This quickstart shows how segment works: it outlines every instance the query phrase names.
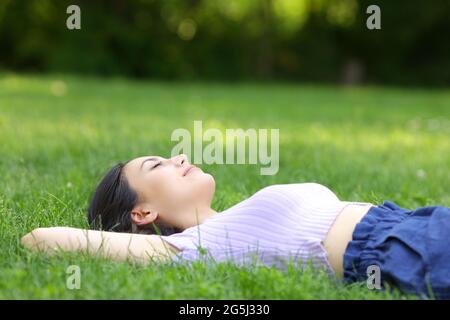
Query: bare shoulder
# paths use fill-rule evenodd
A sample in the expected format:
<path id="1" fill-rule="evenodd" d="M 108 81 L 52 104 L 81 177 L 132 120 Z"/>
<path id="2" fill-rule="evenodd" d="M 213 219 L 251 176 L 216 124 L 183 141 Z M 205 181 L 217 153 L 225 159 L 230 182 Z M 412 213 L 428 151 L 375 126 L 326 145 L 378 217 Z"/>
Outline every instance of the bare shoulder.
<path id="1" fill-rule="evenodd" d="M 159 236 L 157 235 L 138 235 L 134 234 L 133 237 L 136 236 L 133 240 L 137 249 L 138 256 L 145 257 L 144 261 L 148 262 L 150 257 L 150 261 L 171 261 L 174 257 L 180 250 L 170 244 Z M 139 254 L 143 250 L 144 254 Z M 139 248 L 143 248 L 142 250 Z"/>
<path id="2" fill-rule="evenodd" d="M 149 235 L 135 234 L 135 236 L 142 237 L 143 240 L 146 241 L 152 245 L 154 245 L 156 249 L 164 250 L 166 253 L 169 249 L 173 254 L 181 251 L 176 247 L 172 245 L 168 242 L 163 239 L 158 235 Z"/>
<path id="3" fill-rule="evenodd" d="M 151 235 L 131 233 L 114 233 L 115 235 L 123 238 L 122 243 L 126 242 L 133 248 L 138 252 L 143 251 L 147 254 L 154 256 L 162 257 L 166 258 L 174 255 L 181 250 L 173 246 L 168 242 L 158 235 Z"/>

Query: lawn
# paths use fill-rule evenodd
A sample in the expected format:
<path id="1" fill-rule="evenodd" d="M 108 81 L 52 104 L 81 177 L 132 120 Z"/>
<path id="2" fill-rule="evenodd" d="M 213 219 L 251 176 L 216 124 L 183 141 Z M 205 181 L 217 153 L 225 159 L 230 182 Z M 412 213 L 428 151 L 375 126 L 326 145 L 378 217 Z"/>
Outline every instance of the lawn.
<path id="1" fill-rule="evenodd" d="M 277 83 L 262 84 L 141 82 L 118 79 L 83 78 L 64 76 L 34 76 L 2 74 L 0 78 L 0 233 L 0 299 L 111 299 L 387 299 L 410 298 L 395 292 L 370 291 L 364 283 L 347 286 L 331 281 L 324 273 L 290 268 L 286 273 L 265 267 L 250 268 L 240 267 L 225 263 L 207 266 L 198 262 L 192 266 L 156 264 L 146 267 L 89 258 L 82 255 L 67 254 L 50 257 L 29 252 L 20 245 L 19 238 L 34 228 L 59 225 L 87 227 L 85 212 L 91 192 L 106 169 L 117 162 L 142 155 L 153 154 L 169 157 L 175 143 L 170 140 L 172 131 L 177 128 L 193 129 L 193 120 L 203 120 L 203 128 L 217 128 L 224 132 L 226 128 L 276 128 L 280 130 L 280 168 L 275 176 L 262 176 L 256 165 L 202 165 L 203 169 L 215 176 L 217 188 L 213 206 L 218 212 L 246 198 L 261 188 L 274 183 L 319 182 L 329 187 L 343 200 L 378 203 L 387 199 L 407 208 L 429 205 L 450 205 L 450 91 L 438 90 L 370 87 L 353 88 Z M 81 272 L 81 290 L 70 290 L 66 288 L 67 268 L 71 265 L 79 265 Z"/>

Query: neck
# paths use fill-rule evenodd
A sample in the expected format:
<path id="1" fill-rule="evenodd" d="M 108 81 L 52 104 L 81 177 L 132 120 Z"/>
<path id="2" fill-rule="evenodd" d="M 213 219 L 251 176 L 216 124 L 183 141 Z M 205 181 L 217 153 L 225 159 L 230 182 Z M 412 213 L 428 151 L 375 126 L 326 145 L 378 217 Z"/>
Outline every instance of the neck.
<path id="1" fill-rule="evenodd" d="M 195 207 L 190 210 L 186 211 L 189 212 L 189 216 L 188 216 L 182 221 L 180 221 L 180 225 L 178 227 L 184 230 L 190 227 L 192 227 L 203 223 L 205 220 L 214 215 L 218 213 L 209 206 L 204 206 L 206 207 Z"/>

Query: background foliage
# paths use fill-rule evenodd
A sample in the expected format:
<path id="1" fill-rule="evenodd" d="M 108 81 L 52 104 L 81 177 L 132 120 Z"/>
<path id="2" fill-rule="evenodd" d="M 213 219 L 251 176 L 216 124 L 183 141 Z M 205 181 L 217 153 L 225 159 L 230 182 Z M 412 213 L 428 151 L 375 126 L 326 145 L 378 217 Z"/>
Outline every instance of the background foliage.
<path id="1" fill-rule="evenodd" d="M 173 79 L 216 79 L 229 80 L 256 79 L 273 79 L 352 83 L 369 82 L 409 85 L 448 85 L 450 81 L 450 2 L 446 0 L 376 0 L 149 0 L 1 0 L 0 5 L 0 69 L 25 71 L 44 71 Z M 66 7 L 71 4 L 78 4 L 81 8 L 82 30 L 70 32 L 66 27 Z M 366 7 L 374 3 L 381 7 L 382 30 L 369 31 L 366 27 Z"/>

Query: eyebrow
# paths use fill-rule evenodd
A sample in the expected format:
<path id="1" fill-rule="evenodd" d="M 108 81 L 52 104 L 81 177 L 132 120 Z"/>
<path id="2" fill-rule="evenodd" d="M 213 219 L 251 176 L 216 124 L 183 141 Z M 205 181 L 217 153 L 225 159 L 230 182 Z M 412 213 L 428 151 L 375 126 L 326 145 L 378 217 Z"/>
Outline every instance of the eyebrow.
<path id="1" fill-rule="evenodd" d="M 155 157 L 151 157 L 146 159 L 141 163 L 140 168 L 141 170 L 142 168 L 145 162 L 146 163 L 148 161 L 155 161 L 159 159 Z"/>

